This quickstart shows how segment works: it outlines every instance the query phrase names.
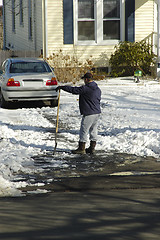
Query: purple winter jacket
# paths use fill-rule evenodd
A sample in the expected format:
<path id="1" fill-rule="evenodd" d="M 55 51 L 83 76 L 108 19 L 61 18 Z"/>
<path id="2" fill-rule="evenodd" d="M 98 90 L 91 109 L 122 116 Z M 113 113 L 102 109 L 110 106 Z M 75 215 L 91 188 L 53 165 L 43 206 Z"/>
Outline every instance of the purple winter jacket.
<path id="1" fill-rule="evenodd" d="M 70 93 L 79 95 L 79 105 L 80 113 L 85 116 L 90 115 L 97 114 L 101 113 L 100 105 L 101 95 L 101 91 L 97 84 L 93 81 L 91 82 L 86 84 L 79 87 L 65 86 L 61 86 L 61 89 L 65 91 Z"/>

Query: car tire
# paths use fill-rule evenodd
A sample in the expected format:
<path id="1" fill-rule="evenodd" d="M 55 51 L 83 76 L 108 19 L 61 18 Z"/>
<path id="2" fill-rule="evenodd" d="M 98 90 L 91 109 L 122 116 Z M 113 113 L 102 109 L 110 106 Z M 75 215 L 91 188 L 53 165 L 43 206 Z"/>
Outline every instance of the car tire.
<path id="1" fill-rule="evenodd" d="M 57 107 L 58 105 L 58 100 L 56 99 L 52 100 L 50 102 L 51 107 Z"/>
<path id="2" fill-rule="evenodd" d="M 0 89 L 0 107 L 3 108 L 7 108 L 8 106 L 8 102 L 6 101 L 5 100 L 1 91 Z"/>

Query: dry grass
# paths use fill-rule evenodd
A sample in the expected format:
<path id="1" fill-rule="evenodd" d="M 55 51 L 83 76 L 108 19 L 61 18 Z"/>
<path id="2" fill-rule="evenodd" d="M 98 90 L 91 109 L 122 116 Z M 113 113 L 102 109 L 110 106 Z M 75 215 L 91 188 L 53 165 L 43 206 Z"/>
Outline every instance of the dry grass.
<path id="1" fill-rule="evenodd" d="M 88 59 L 83 62 L 79 61 L 77 56 L 75 55 L 64 54 L 62 50 L 60 50 L 56 53 L 53 53 L 47 60 L 52 67 L 53 67 L 58 81 L 63 83 L 70 82 L 74 83 L 80 80 L 81 76 L 85 73 L 92 70 L 93 66 L 93 64 L 92 60 Z"/>

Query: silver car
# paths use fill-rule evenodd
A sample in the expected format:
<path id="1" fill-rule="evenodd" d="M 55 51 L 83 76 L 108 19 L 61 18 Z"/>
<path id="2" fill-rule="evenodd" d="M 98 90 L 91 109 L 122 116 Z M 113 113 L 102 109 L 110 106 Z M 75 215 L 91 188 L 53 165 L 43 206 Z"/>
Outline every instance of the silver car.
<path id="1" fill-rule="evenodd" d="M 0 76 L 0 107 L 8 107 L 11 102 L 28 101 L 38 101 L 40 100 L 44 101 L 49 100 L 52 106 L 57 106 L 58 100 L 58 93 L 56 92 L 57 82 L 56 77 L 53 70 L 45 60 L 40 58 L 10 58 L 6 59 L 2 65 L 2 70 Z"/>

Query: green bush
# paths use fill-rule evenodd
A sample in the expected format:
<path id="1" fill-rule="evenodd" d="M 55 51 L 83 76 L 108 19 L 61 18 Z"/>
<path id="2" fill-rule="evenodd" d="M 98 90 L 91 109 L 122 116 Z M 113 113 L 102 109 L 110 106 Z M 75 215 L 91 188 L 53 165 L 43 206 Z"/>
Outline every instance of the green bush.
<path id="1" fill-rule="evenodd" d="M 126 42 L 120 42 L 115 48 L 115 52 L 111 56 L 109 63 L 111 67 L 111 76 L 115 77 L 124 76 L 132 76 L 134 75 L 134 71 L 138 69 L 142 71 L 143 75 L 150 75 L 151 73 L 151 67 L 154 63 L 154 59 L 155 55 L 152 51 L 152 45 L 147 43 L 143 41 L 139 42 L 134 42 L 134 43 L 124 41 Z"/>

